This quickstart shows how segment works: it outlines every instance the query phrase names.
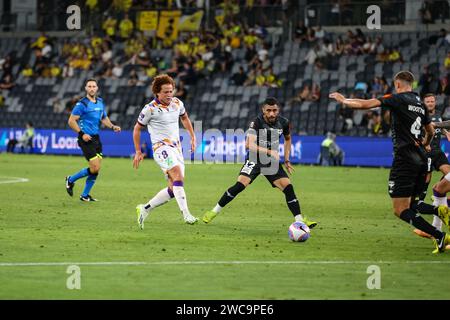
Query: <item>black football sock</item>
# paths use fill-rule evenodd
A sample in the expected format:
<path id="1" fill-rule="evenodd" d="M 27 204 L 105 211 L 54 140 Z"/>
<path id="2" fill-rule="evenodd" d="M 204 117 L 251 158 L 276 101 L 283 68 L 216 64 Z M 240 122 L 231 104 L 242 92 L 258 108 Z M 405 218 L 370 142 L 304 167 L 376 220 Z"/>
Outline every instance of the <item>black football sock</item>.
<path id="1" fill-rule="evenodd" d="M 427 193 L 427 190 L 429 186 L 430 182 L 426 183 L 425 183 L 423 191 L 420 193 L 419 198 L 420 201 L 424 201 L 426 197 Z"/>
<path id="2" fill-rule="evenodd" d="M 420 214 L 411 209 L 406 209 L 400 214 L 400 218 L 404 221 L 412 225 L 416 228 L 431 235 L 435 238 L 439 240 L 440 239 L 444 236 L 444 234 L 438 230 L 421 217 Z"/>
<path id="3" fill-rule="evenodd" d="M 290 184 L 284 188 L 283 192 L 285 195 L 287 205 L 294 217 L 300 214 L 301 214 L 301 210 L 299 201 L 298 201 L 293 188 L 292 184 Z"/>
<path id="4" fill-rule="evenodd" d="M 238 182 L 236 182 L 236 184 L 231 187 L 225 192 L 221 198 L 218 203 L 221 207 L 224 207 L 230 202 L 241 192 L 245 189 L 245 187 L 242 183 Z"/>
<path id="5" fill-rule="evenodd" d="M 412 201 L 410 208 L 417 212 L 424 214 L 433 215 L 439 216 L 438 211 L 438 207 L 428 204 L 422 201 L 414 201 L 413 203 Z"/>

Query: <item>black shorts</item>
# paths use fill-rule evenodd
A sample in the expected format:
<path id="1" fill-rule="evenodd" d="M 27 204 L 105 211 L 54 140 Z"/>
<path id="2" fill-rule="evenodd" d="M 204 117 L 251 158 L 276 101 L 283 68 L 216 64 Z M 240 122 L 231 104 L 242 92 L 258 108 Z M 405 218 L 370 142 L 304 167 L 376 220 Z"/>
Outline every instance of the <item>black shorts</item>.
<path id="1" fill-rule="evenodd" d="M 437 171 L 439 171 L 439 168 L 443 165 L 448 165 L 449 163 L 448 159 L 444 152 L 440 151 L 439 152 L 433 153 L 429 153 L 428 156 L 428 172 Z"/>
<path id="2" fill-rule="evenodd" d="M 102 149 L 102 145 L 101 143 L 98 135 L 93 135 L 91 140 L 87 142 L 86 142 L 80 138 L 78 140 L 78 144 L 87 160 L 90 161 L 97 157 L 101 159 L 103 158 Z"/>
<path id="3" fill-rule="evenodd" d="M 246 160 L 240 171 L 240 175 L 246 176 L 250 178 L 251 179 L 250 183 L 252 183 L 261 173 L 261 164 L 253 162 Z M 288 178 L 288 176 L 281 164 L 277 164 L 279 165 L 278 169 L 276 173 L 272 175 L 264 175 L 269 182 L 271 183 L 272 187 L 277 187 L 272 183 L 275 181 L 281 178 Z"/>
<path id="4" fill-rule="evenodd" d="M 414 197 L 420 194 L 424 188 L 427 171 L 427 165 L 423 162 L 419 163 L 403 157 L 394 157 L 392 166 L 389 177 L 388 191 L 391 198 L 399 198 Z"/>

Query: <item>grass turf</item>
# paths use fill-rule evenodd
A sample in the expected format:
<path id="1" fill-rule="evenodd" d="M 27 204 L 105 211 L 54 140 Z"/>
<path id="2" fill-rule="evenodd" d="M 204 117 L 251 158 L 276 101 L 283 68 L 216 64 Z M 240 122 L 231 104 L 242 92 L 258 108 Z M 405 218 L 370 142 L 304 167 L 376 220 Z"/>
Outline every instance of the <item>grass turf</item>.
<path id="1" fill-rule="evenodd" d="M 432 241 L 412 235 L 412 228 L 393 215 L 387 191 L 388 169 L 296 166 L 292 181 L 304 213 L 310 218 L 320 222 L 306 243 L 290 243 L 286 230 L 293 220 L 281 192 L 271 187 L 264 177 L 260 177 L 242 193 L 208 226 L 201 222 L 193 226 L 185 224 L 174 200 L 155 210 L 147 220 L 143 231 L 139 230 L 136 222 L 135 205 L 146 201 L 165 186 L 162 172 L 152 160 L 146 160 L 139 170 L 134 170 L 130 159 L 105 159 L 92 195 L 101 201 L 94 203 L 85 203 L 77 200 L 85 181 L 79 180 L 76 184 L 74 198 L 69 198 L 64 187 L 64 177 L 77 171 L 86 165 L 84 158 L 79 157 L 18 155 L 0 154 L 0 263 L 45 262 L 81 263 L 92 262 L 146 262 L 144 265 L 81 265 L 81 290 L 67 290 L 67 265 L 0 266 L 0 299 L 405 299 L 450 298 L 448 281 L 444 281 L 450 264 L 450 254 L 432 255 Z M 191 212 L 200 219 L 205 211 L 211 209 L 223 193 L 236 179 L 240 165 L 199 164 L 187 165 L 185 186 Z M 369 265 L 379 265 L 381 272 L 381 289 L 367 289 Z M 28 178 L 29 182 L 3 184 L 11 177 Z M 441 292 L 438 297 L 428 292 Z M 436 172 L 433 181 L 440 177 Z"/>

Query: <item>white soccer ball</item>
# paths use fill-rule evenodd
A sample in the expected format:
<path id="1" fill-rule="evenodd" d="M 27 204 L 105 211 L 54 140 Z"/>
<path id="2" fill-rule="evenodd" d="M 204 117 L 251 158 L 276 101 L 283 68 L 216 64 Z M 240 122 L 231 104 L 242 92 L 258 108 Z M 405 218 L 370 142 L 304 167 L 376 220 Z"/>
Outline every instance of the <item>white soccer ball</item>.
<path id="1" fill-rule="evenodd" d="M 305 223 L 301 222 L 294 222 L 289 226 L 288 233 L 289 238 L 293 241 L 298 242 L 303 242 L 307 240 L 310 236 L 310 230 L 308 226 Z"/>

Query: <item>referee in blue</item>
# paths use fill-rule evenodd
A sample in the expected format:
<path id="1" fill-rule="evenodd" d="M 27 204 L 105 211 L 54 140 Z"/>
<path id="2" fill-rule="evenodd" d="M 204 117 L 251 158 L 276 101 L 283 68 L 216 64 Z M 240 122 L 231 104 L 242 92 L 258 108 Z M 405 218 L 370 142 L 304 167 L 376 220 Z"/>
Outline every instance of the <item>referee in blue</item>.
<path id="1" fill-rule="evenodd" d="M 121 128 L 110 121 L 105 110 L 105 106 L 103 100 L 97 96 L 98 88 L 98 84 L 96 80 L 91 78 L 85 81 L 86 96 L 78 101 L 73 109 L 68 121 L 69 126 L 78 134 L 78 143 L 85 157 L 89 163 L 89 167 L 81 169 L 79 172 L 65 178 L 66 190 L 69 195 L 73 197 L 73 189 L 76 181 L 81 178 L 87 177 L 84 189 L 80 197 L 80 201 L 98 201 L 89 194 L 94 185 L 101 167 L 101 161 L 103 156 L 102 151 L 102 145 L 98 135 L 101 123 L 115 132 L 120 132 Z"/>

